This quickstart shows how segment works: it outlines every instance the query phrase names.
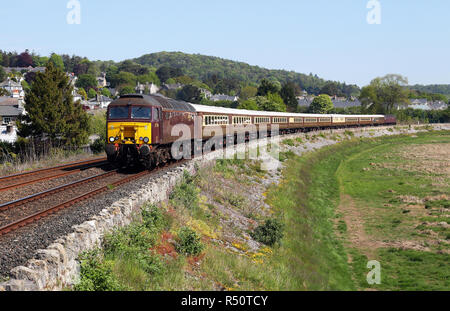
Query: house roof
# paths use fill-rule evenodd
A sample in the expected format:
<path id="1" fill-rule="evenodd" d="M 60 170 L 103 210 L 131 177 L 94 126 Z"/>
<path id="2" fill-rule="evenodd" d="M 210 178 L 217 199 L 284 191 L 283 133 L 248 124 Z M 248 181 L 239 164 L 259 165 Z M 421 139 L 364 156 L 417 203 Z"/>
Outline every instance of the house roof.
<path id="1" fill-rule="evenodd" d="M 18 106 L 19 104 L 19 99 L 17 98 L 8 97 L 6 96 L 2 96 L 4 97 L 0 97 L 0 106 Z"/>
<path id="2" fill-rule="evenodd" d="M 15 87 L 21 87 L 23 86 L 19 83 L 12 80 L 7 79 L 0 83 L 0 87 L 10 87 L 8 86 Z"/>
<path id="3" fill-rule="evenodd" d="M 11 106 L 0 106 L 0 116 L 18 116 L 22 114 L 22 110 L 18 108 Z"/>

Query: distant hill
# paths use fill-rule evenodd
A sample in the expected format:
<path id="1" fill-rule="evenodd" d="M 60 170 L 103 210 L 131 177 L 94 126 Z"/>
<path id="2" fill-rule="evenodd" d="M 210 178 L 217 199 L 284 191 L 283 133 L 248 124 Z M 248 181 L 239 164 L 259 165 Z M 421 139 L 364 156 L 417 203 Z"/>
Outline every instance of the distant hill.
<path id="1" fill-rule="evenodd" d="M 139 64 L 156 68 L 163 66 L 169 66 L 182 69 L 184 74 L 196 79 L 204 81 L 216 74 L 217 78 L 226 79 L 235 79 L 242 82 L 259 84 L 262 79 L 277 80 L 281 83 L 291 82 L 295 82 L 304 90 L 311 94 L 319 94 L 321 89 L 330 82 L 320 78 L 316 75 L 310 74 L 309 75 L 283 70 L 272 70 L 250 65 L 246 63 L 223 59 L 216 57 L 197 54 L 188 54 L 180 52 L 160 52 L 145 55 L 131 60 Z M 354 96 L 358 95 L 360 90 L 357 85 L 348 85 L 339 82 L 335 82 L 338 89 L 348 96 Z"/>
<path id="2" fill-rule="evenodd" d="M 442 84 L 438 85 L 437 84 L 433 85 L 417 85 L 409 86 L 409 89 L 418 91 L 423 92 L 437 94 L 442 94 L 450 98 L 450 84 Z"/>

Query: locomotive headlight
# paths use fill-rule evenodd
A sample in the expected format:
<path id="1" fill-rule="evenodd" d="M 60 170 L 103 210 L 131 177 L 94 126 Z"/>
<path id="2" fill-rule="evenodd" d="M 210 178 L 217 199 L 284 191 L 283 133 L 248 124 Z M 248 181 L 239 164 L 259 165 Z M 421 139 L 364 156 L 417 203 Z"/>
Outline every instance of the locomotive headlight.
<path id="1" fill-rule="evenodd" d="M 149 142 L 149 138 L 147 137 L 144 138 L 144 143 L 148 143 Z"/>
<path id="2" fill-rule="evenodd" d="M 115 138 L 114 137 L 110 137 L 109 140 L 112 144 L 115 140 Z"/>
<path id="3" fill-rule="evenodd" d="M 142 141 L 145 139 L 142 137 L 141 136 L 139 140 Z"/>

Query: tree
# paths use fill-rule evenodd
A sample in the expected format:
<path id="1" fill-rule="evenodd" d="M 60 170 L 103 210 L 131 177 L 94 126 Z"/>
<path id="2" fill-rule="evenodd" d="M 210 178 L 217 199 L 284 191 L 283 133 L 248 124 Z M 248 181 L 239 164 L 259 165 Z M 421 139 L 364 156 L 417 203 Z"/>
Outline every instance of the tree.
<path id="1" fill-rule="evenodd" d="M 95 90 L 96 89 L 90 88 L 88 92 L 88 98 L 91 99 L 95 97 L 96 97 L 97 93 Z"/>
<path id="2" fill-rule="evenodd" d="M 17 63 L 18 67 L 28 67 L 33 65 L 33 61 L 32 57 L 28 52 L 28 50 L 24 51 L 26 52 L 21 53 L 18 57 L 18 61 Z"/>
<path id="3" fill-rule="evenodd" d="M 281 97 L 278 93 L 273 93 L 269 92 L 266 97 L 269 101 L 261 108 L 266 111 L 274 111 L 283 112 L 287 111 L 286 106 Z"/>
<path id="4" fill-rule="evenodd" d="M 133 62 L 130 60 L 126 60 L 119 65 L 118 70 L 131 73 L 135 75 L 145 75 L 149 73 L 149 69 L 148 68 L 141 65 Z"/>
<path id="5" fill-rule="evenodd" d="M 314 98 L 314 99 L 310 106 L 309 110 L 311 113 L 324 114 L 329 113 L 334 107 L 330 97 L 326 94 L 322 94 Z"/>
<path id="6" fill-rule="evenodd" d="M 52 146 L 58 142 L 64 145 L 70 145 L 79 146 L 87 142 L 88 132 L 88 117 L 79 102 L 74 102 L 72 94 L 73 88 L 68 78 L 63 71 L 49 62 L 45 73 L 37 73 L 36 78 L 30 90 L 25 97 L 25 109 L 28 113 L 21 117 L 18 125 L 19 131 L 19 135 L 23 137 L 32 137 L 41 140 L 48 138 Z"/>
<path id="7" fill-rule="evenodd" d="M 78 77 L 76 84 L 76 86 L 80 88 L 85 88 L 83 89 L 87 90 L 91 88 L 97 88 L 98 84 L 96 77 L 92 75 L 88 74 L 83 74 Z"/>
<path id="8" fill-rule="evenodd" d="M 287 107 L 289 107 L 291 111 L 295 111 L 297 109 L 298 103 L 295 92 L 295 84 L 291 82 L 284 84 L 280 92 L 280 94 L 283 100 Z"/>
<path id="9" fill-rule="evenodd" d="M 34 55 L 32 56 L 33 62 L 34 67 L 45 67 L 46 65 L 49 61 L 49 57 L 44 56 L 42 57 L 41 57 L 37 55 Z"/>
<path id="10" fill-rule="evenodd" d="M 102 88 L 101 93 L 103 96 L 110 97 L 112 96 L 110 91 L 106 88 Z"/>
<path id="11" fill-rule="evenodd" d="M 137 77 L 134 74 L 126 72 L 120 72 L 112 75 L 109 81 L 112 87 L 114 87 L 118 88 L 122 86 L 129 85 L 136 85 L 137 81 Z"/>
<path id="12" fill-rule="evenodd" d="M 119 94 L 121 96 L 129 94 L 134 94 L 135 92 L 135 90 L 133 86 L 130 85 L 126 85 L 124 86 L 120 89 Z"/>
<path id="13" fill-rule="evenodd" d="M 409 92 L 406 87 L 408 83 L 407 78 L 400 75 L 393 74 L 389 74 L 383 77 L 379 77 L 372 80 L 369 86 L 364 87 L 361 91 L 360 99 L 365 107 L 369 107 L 367 112 L 378 113 L 391 113 L 395 105 L 409 103 Z"/>
<path id="14" fill-rule="evenodd" d="M 280 89 L 277 85 L 277 84 L 266 79 L 262 79 L 261 82 L 260 86 L 258 88 L 257 96 L 265 96 L 269 93 L 277 93 L 281 90 Z"/>
<path id="15" fill-rule="evenodd" d="M 186 85 L 178 92 L 177 97 L 179 99 L 188 102 L 196 104 L 200 102 L 202 99 L 201 91 L 198 87 L 191 85 Z"/>
<path id="16" fill-rule="evenodd" d="M 49 61 L 50 62 L 56 67 L 61 70 L 64 71 L 64 64 L 63 60 L 61 56 L 55 53 L 53 53 L 50 58 Z"/>
<path id="17" fill-rule="evenodd" d="M 0 68 L 0 82 L 2 82 L 6 79 L 7 75 L 5 71 L 1 65 Z"/>
<path id="18" fill-rule="evenodd" d="M 171 78 L 182 76 L 183 74 L 181 69 L 167 66 L 161 66 L 156 72 L 156 74 L 162 83 L 166 83 L 167 80 Z"/>
<path id="19" fill-rule="evenodd" d="M 255 97 L 258 91 L 259 90 L 255 87 L 251 86 L 246 86 L 242 88 L 239 95 L 240 99 L 245 100 L 249 99 L 250 98 Z"/>
<path id="20" fill-rule="evenodd" d="M 84 99 L 85 100 L 89 99 L 88 98 L 88 96 L 85 90 L 83 89 L 85 88 L 79 88 L 78 90 L 78 94 L 82 96 Z"/>
<path id="21" fill-rule="evenodd" d="M 243 101 L 238 105 L 237 109 L 251 110 L 258 110 L 259 108 L 257 102 L 254 100 L 251 99 Z"/>
<path id="22" fill-rule="evenodd" d="M 338 90 L 338 88 L 337 83 L 332 82 L 328 82 L 330 83 L 325 84 L 320 91 L 321 94 L 325 94 L 331 96 L 340 95 L 343 93 Z"/>
<path id="23" fill-rule="evenodd" d="M 27 83 L 32 84 L 36 76 L 36 72 L 35 72 L 29 71 L 31 72 L 26 73 L 24 77 Z"/>

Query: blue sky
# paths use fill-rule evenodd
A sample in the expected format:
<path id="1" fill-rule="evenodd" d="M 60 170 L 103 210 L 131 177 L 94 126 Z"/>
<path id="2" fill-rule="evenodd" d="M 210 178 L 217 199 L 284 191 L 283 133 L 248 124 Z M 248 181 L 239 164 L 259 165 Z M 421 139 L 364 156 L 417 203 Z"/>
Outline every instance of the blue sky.
<path id="1" fill-rule="evenodd" d="M 27 48 L 45 56 L 52 52 L 78 55 L 94 59 L 119 61 L 149 53 L 163 51 L 180 51 L 188 53 L 197 53 L 241 61 L 271 69 L 284 69 L 304 73 L 313 73 L 327 79 L 357 84 L 361 86 L 368 84 L 373 78 L 390 73 L 397 73 L 408 77 L 410 84 L 450 84 L 450 0 L 378 0 L 381 5 L 381 25 L 368 25 L 366 18 L 369 11 L 366 7 L 368 0 L 280 0 L 276 1 L 256 0 L 174 0 L 170 1 L 136 0 L 121 1 L 113 0 L 78 0 L 81 5 L 81 25 L 69 25 L 65 19 L 70 10 L 66 7 L 69 0 L 2 0 L 0 49 L 22 51 Z"/>

